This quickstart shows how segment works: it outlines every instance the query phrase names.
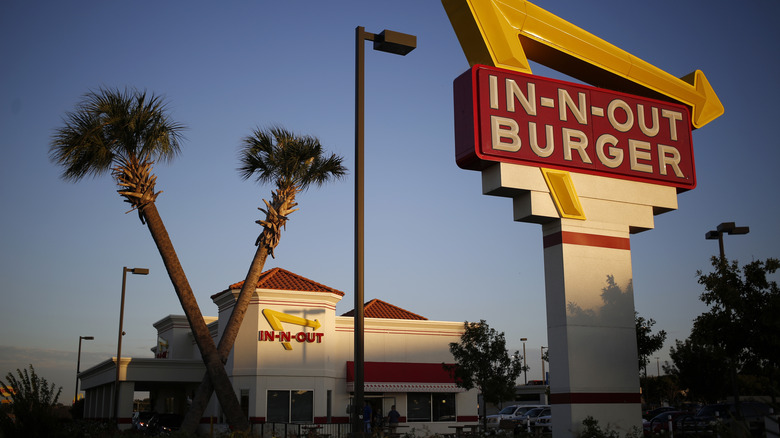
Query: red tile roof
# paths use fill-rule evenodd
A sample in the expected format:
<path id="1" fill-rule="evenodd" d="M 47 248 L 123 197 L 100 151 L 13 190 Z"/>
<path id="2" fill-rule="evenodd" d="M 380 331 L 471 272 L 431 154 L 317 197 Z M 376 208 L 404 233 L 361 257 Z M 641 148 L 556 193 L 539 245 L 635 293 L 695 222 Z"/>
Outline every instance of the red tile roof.
<path id="1" fill-rule="evenodd" d="M 261 289 L 284 290 L 308 292 L 328 292 L 343 296 L 344 292 L 329 287 L 288 271 L 281 268 L 273 268 L 262 273 L 257 284 L 257 288 Z M 211 296 L 212 299 L 230 290 L 240 290 L 244 283 L 243 281 L 229 285 L 228 289 Z"/>
<path id="2" fill-rule="evenodd" d="M 397 319 L 414 320 L 427 320 L 427 318 L 408 311 L 378 299 L 374 299 L 364 304 L 364 317 L 371 318 Z M 354 316 L 354 309 L 342 315 L 343 316 Z"/>
<path id="3" fill-rule="evenodd" d="M 285 290 L 308 292 L 327 292 L 336 294 L 344 297 L 344 292 L 329 287 L 288 271 L 281 268 L 274 268 L 262 273 L 257 284 L 257 289 Z M 426 318 L 378 299 L 374 299 L 364 304 L 364 316 L 368 318 L 400 319 L 409 320 L 428 320 Z M 245 282 L 244 281 L 232 284 L 225 290 L 211 296 L 213 300 L 220 295 L 232 290 L 240 290 Z M 354 316 L 354 310 L 352 310 L 341 316 Z"/>

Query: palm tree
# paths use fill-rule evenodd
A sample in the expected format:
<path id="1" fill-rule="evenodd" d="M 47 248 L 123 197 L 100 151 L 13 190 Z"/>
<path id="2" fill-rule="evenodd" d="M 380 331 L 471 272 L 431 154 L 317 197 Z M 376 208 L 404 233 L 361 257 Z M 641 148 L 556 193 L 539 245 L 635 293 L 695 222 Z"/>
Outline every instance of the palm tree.
<path id="1" fill-rule="evenodd" d="M 142 223 L 146 224 L 156 244 L 199 348 L 210 378 L 214 380 L 218 398 L 231 426 L 245 431 L 250 427 L 244 415 L 193 293 L 156 206 L 155 201 L 160 192 L 155 192 L 156 177 L 151 170 L 155 161 L 170 161 L 179 153 L 184 126 L 169 119 L 163 98 L 135 90 L 101 89 L 87 93 L 73 112 L 66 113 L 63 126 L 56 130 L 50 145 L 50 160 L 63 167 L 62 179 L 75 182 L 86 176 L 98 176 L 110 171 L 120 187 L 118 192 L 132 207 L 130 211 L 137 210 Z"/>
<path id="2" fill-rule="evenodd" d="M 265 130 L 255 129 L 252 135 L 244 138 L 240 155 L 239 174 L 244 179 L 255 177 L 258 183 L 272 183 L 277 187 L 272 193 L 271 202 L 263 199 L 266 209 L 260 208 L 266 218 L 256 222 L 264 227 L 255 243 L 257 249 L 218 347 L 219 353 L 224 363 L 232 349 L 252 295 L 255 290 L 268 256 L 273 254 L 290 214 L 297 210 L 296 196 L 313 185 L 320 186 L 331 180 L 343 177 L 347 170 L 342 164 L 343 158 L 332 154 L 326 157 L 319 140 L 310 136 L 299 137 L 281 127 L 275 126 Z M 208 376 L 204 377 L 182 427 L 183 432 L 192 431 L 201 417 L 213 389 Z"/>

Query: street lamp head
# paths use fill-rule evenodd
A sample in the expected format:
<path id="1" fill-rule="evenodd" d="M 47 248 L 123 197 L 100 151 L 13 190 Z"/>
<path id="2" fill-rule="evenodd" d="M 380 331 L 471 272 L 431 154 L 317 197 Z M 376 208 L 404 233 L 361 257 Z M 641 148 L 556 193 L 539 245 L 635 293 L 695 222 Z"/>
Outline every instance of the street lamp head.
<path id="1" fill-rule="evenodd" d="M 80 336 L 80 339 L 87 340 L 94 340 L 94 337 L 92 336 Z"/>
<path id="2" fill-rule="evenodd" d="M 735 227 L 735 222 L 722 222 L 724 223 L 720 223 L 717 227 L 718 232 L 730 234 L 731 232 Z"/>
<path id="3" fill-rule="evenodd" d="M 520 339 L 522 343 L 523 342 L 527 341 L 527 338 L 522 338 Z"/>
<path id="4" fill-rule="evenodd" d="M 376 35 L 373 42 L 373 46 L 374 50 L 401 55 L 404 56 L 416 48 L 416 36 L 389 30 L 383 30 L 380 34 Z"/>
<path id="5" fill-rule="evenodd" d="M 707 232 L 706 231 L 705 238 L 707 240 L 718 240 L 720 236 L 720 232 L 716 230 L 711 230 Z"/>
<path id="6" fill-rule="evenodd" d="M 716 230 L 710 230 L 705 234 L 705 238 L 709 240 L 719 240 L 719 245 L 720 257 L 722 261 L 726 261 L 723 240 L 723 236 L 726 234 L 732 235 L 733 234 L 749 234 L 749 227 L 736 227 L 735 222 L 723 222 L 718 225 Z"/>
<path id="7" fill-rule="evenodd" d="M 140 275 L 148 275 L 149 273 L 149 269 L 147 268 L 131 268 L 127 270 L 133 274 Z"/>
<path id="8" fill-rule="evenodd" d="M 749 227 L 737 227 L 734 222 L 725 222 L 717 225 L 717 231 L 721 233 L 725 233 L 730 235 L 735 234 L 749 234 Z"/>

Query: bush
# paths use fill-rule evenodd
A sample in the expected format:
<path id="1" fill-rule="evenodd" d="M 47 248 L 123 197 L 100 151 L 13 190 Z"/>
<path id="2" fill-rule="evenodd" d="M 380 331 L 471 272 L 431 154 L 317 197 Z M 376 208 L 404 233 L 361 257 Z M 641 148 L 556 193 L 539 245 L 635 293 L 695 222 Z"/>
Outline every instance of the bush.
<path id="1" fill-rule="evenodd" d="M 61 387 L 55 391 L 55 385 L 48 383 L 46 379 L 38 377 L 32 365 L 29 365 L 29 371 L 17 369 L 18 379 L 10 371 L 6 376 L 5 382 L 0 381 L 0 386 L 11 388 L 10 403 L 4 405 L 0 417 L 0 431 L 4 438 L 27 437 L 55 437 L 58 430 L 58 421 L 53 410 L 62 389 Z"/>

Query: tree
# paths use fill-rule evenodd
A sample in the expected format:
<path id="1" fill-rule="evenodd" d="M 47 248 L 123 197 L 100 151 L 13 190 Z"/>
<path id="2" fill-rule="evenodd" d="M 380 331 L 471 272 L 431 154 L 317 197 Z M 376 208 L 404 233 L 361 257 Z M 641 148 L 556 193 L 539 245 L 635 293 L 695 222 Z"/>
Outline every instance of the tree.
<path id="1" fill-rule="evenodd" d="M 639 370 L 644 370 L 645 378 L 647 375 L 647 365 L 652 354 L 662 348 L 666 338 L 666 333 L 663 329 L 656 334 L 652 334 L 652 328 L 656 322 L 652 319 L 646 319 L 642 317 L 635 311 L 636 332 L 639 364 Z"/>
<path id="2" fill-rule="evenodd" d="M 745 265 L 741 270 L 737 261 L 728 262 L 725 258 L 712 257 L 714 272 L 707 274 L 697 271 L 698 281 L 706 289 L 699 298 L 711 308 L 695 319 L 691 337 L 693 341 L 712 346 L 721 351 L 728 360 L 731 377 L 732 389 L 739 414 L 739 397 L 738 374 L 745 364 L 752 361 L 763 364 L 769 375 L 775 375 L 780 361 L 779 342 L 776 335 L 778 326 L 776 313 L 769 313 L 777 310 L 780 297 L 780 291 L 775 281 L 769 281 L 766 275 L 775 273 L 780 265 L 780 261 L 770 258 L 765 261 L 758 260 Z"/>
<path id="3" fill-rule="evenodd" d="M 467 390 L 477 388 L 483 397 L 482 410 L 482 419 L 486 421 L 486 403 L 497 404 L 505 400 L 513 400 L 515 396 L 516 381 L 521 372 L 525 370 L 522 364 L 522 357 L 517 350 L 510 356 L 507 351 L 504 333 L 499 333 L 489 327 L 484 319 L 477 323 L 464 322 L 464 332 L 458 343 L 450 343 L 449 347 L 455 361 L 455 365 L 442 364 L 455 380 L 458 386 Z"/>
<path id="4" fill-rule="evenodd" d="M 231 426 L 240 430 L 249 429 L 248 419 L 243 415 L 239 403 L 175 250 L 155 204 L 156 199 L 161 192 L 155 192 L 156 176 L 151 172 L 154 161 L 171 161 L 180 151 L 183 125 L 170 120 L 163 98 L 135 90 L 101 89 L 87 93 L 74 111 L 66 113 L 63 126 L 56 130 L 50 145 L 50 160 L 63 167 L 62 179 L 76 182 L 87 176 L 100 176 L 110 171 L 119 186 L 118 193 L 138 212 L 141 222 L 147 226 L 157 247 L 186 316 L 210 377 L 214 382 L 220 404 Z"/>
<path id="5" fill-rule="evenodd" d="M 37 375 L 32 364 L 29 364 L 29 371 L 17 369 L 15 377 L 10 371 L 5 378 L 5 382 L 0 381 L 0 387 L 10 388 L 10 405 L 4 407 L 8 412 L 0 412 L 0 431 L 4 437 L 27 437 L 54 436 L 57 431 L 56 419 L 53 413 L 53 407 L 56 403 L 63 388 L 55 388 L 55 384 L 51 383 Z M 7 413 L 12 414 L 15 419 L 11 420 Z"/>
<path id="6" fill-rule="evenodd" d="M 730 262 L 724 258 L 712 257 L 712 264 L 715 270 L 707 275 L 697 271 L 698 282 L 706 288 L 699 298 L 710 308 L 695 319 L 691 334 L 685 342 L 677 341 L 671 352 L 674 365 L 670 370 L 678 375 L 682 387 L 689 387 L 692 392 L 705 396 L 710 400 L 720 398 L 728 393 L 721 382 L 730 382 L 732 395 L 739 406 L 739 374 L 749 368 L 757 369 L 770 379 L 769 392 L 774 397 L 777 392 L 777 379 L 780 361 L 780 341 L 776 335 L 780 326 L 776 316 L 780 308 L 780 290 L 775 282 L 768 279 L 768 274 L 774 274 L 780 266 L 780 261 L 770 258 L 765 261 L 754 261 L 740 268 L 737 261 Z"/>
<path id="7" fill-rule="evenodd" d="M 728 368 L 721 352 L 709 345 L 704 345 L 693 341 L 689 338 L 683 341 L 675 340 L 675 346 L 670 348 L 670 357 L 673 364 L 664 364 L 663 368 L 665 373 L 671 375 L 676 379 L 679 388 L 687 391 L 688 397 L 691 401 L 713 403 L 724 397 L 728 392 L 727 378 L 728 374 Z"/>
<path id="8" fill-rule="evenodd" d="M 254 177 L 258 183 L 273 183 L 276 188 L 272 191 L 271 202 L 264 200 L 266 209 L 260 208 L 265 214 L 265 219 L 256 221 L 264 228 L 255 243 L 257 249 L 217 349 L 223 362 L 227 360 L 236 338 L 268 256 L 272 257 L 290 214 L 297 210 L 296 196 L 313 185 L 320 186 L 331 180 L 343 177 L 347 170 L 342 164 L 343 158 L 332 154 L 327 157 L 317 137 L 299 136 L 276 125 L 266 130 L 255 129 L 252 135 L 244 138 L 240 156 L 239 174 L 244 180 Z M 208 376 L 204 376 L 182 427 L 185 432 L 194 432 L 213 390 Z"/>
<path id="9" fill-rule="evenodd" d="M 640 378 L 640 382 L 643 404 L 650 406 L 662 406 L 664 405 L 679 406 L 678 392 L 675 377 L 669 374 L 660 376 L 647 376 Z"/>

